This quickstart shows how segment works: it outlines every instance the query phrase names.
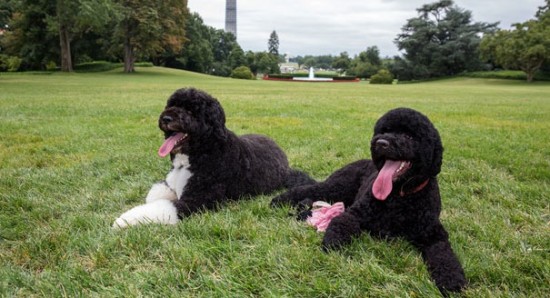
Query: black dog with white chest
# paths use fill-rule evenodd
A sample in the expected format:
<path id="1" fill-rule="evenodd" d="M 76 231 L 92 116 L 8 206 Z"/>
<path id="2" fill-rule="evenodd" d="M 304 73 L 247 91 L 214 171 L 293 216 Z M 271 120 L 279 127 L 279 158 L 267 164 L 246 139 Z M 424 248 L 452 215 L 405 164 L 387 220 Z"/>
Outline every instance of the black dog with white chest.
<path id="1" fill-rule="evenodd" d="M 112 227 L 123 227 L 143 223 L 152 223 L 175 224 L 182 218 L 202 210 L 215 208 L 223 202 L 275 191 L 281 188 L 308 184 L 316 182 L 305 173 L 290 168 L 285 154 L 275 142 L 266 136 L 252 134 L 238 136 L 225 127 L 225 113 L 218 101 L 205 92 L 191 88 L 178 90 L 170 97 L 164 110 L 159 117 L 159 126 L 165 135 L 165 140 L 157 153 L 162 157 L 170 155 L 172 167 L 165 180 L 152 186 L 145 200 L 146 204 L 138 206 L 122 214 L 114 223 Z"/>
<path id="2" fill-rule="evenodd" d="M 440 221 L 441 202 L 437 176 L 441 169 L 443 148 L 438 132 L 426 116 L 414 110 L 406 108 L 398 108 L 388 112 L 376 122 L 371 143 L 371 152 L 372 160 L 360 160 L 350 164 L 335 172 L 322 183 L 294 188 L 273 199 L 272 206 L 287 203 L 300 208 L 307 208 L 315 201 L 343 202 L 347 209 L 331 221 L 324 236 L 322 243 L 324 249 L 336 249 L 351 242 L 352 238 L 365 231 L 374 236 L 383 238 L 402 237 L 407 240 L 420 251 L 433 280 L 442 293 L 462 290 L 467 283 L 462 266 L 452 250 L 447 233 Z"/>

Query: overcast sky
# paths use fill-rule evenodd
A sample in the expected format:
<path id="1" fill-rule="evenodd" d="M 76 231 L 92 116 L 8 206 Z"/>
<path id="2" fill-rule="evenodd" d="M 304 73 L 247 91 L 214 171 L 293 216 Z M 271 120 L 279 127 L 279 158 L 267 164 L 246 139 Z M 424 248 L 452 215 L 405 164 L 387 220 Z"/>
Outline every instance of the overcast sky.
<path id="1" fill-rule="evenodd" d="M 267 51 L 267 42 L 272 31 L 276 31 L 279 38 L 279 53 L 287 53 L 291 56 L 304 55 L 323 55 L 327 54 L 338 55 L 346 50 L 352 57 L 370 46 L 378 46 L 382 57 L 399 54 L 393 41 L 408 18 L 417 17 L 416 9 L 425 4 L 436 2 L 436 0 L 344 0 L 340 1 L 330 0 L 237 0 L 237 30 L 238 42 L 244 51 Z M 455 5 L 472 12 L 474 22 L 500 22 L 499 28 L 509 29 L 512 24 L 533 18 L 538 7 L 543 5 L 544 0 L 454 0 Z M 225 29 L 225 0 L 188 0 L 189 10 L 199 13 L 207 25 L 220 29 Z"/>

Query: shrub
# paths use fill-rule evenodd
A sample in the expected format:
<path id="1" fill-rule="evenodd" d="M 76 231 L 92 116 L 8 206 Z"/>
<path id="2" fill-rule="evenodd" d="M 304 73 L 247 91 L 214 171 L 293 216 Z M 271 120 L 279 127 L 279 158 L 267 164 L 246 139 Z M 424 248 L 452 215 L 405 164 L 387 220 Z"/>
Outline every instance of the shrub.
<path id="1" fill-rule="evenodd" d="M 498 70 L 496 71 L 487 71 L 471 72 L 463 74 L 463 76 L 476 78 L 495 79 L 499 79 L 522 80 L 526 80 L 526 75 L 523 71 L 505 70 Z M 550 80 L 550 73 L 545 73 L 540 71 L 535 74 L 535 80 L 548 81 Z"/>
<path id="2" fill-rule="evenodd" d="M 371 77 L 370 82 L 372 84 L 392 84 L 393 82 L 394 77 L 389 71 L 385 69 L 380 69 L 376 74 Z"/>
<path id="3" fill-rule="evenodd" d="M 338 81 L 354 81 L 358 79 L 357 77 L 353 76 L 336 76 L 331 78 L 333 78 L 333 80 Z"/>
<path id="4" fill-rule="evenodd" d="M 55 62 L 53 61 L 49 61 L 45 66 L 47 71 L 52 71 L 57 70 L 57 66 Z"/>
<path id="5" fill-rule="evenodd" d="M 124 65 L 121 63 L 113 63 L 106 61 L 94 61 L 92 62 L 82 63 L 75 66 L 74 68 L 76 72 L 100 72 L 109 71 L 120 67 Z"/>
<path id="6" fill-rule="evenodd" d="M 0 56 L 0 71 L 6 71 L 13 72 L 18 71 L 20 66 L 21 66 L 22 60 L 21 58 L 15 56 L 1 55 Z"/>
<path id="7" fill-rule="evenodd" d="M 155 65 L 151 62 L 135 62 L 134 65 L 136 67 L 152 67 Z"/>
<path id="8" fill-rule="evenodd" d="M 250 69 L 251 68 L 249 68 L 245 66 L 241 66 L 236 68 L 231 72 L 231 78 L 242 79 L 246 79 L 250 80 L 255 79 L 255 78 Z"/>
<path id="9" fill-rule="evenodd" d="M 347 70 L 347 74 L 353 76 L 355 76 L 361 78 L 368 78 L 376 74 L 379 69 L 379 67 L 370 63 L 366 62 L 361 62 L 351 67 Z"/>

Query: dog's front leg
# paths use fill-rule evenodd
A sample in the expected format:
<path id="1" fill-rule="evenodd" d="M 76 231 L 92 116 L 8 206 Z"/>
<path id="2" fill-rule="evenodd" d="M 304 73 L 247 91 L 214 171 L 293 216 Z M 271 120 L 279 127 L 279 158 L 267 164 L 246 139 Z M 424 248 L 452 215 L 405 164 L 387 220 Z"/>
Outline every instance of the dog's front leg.
<path id="1" fill-rule="evenodd" d="M 422 250 L 422 256 L 435 283 L 444 296 L 447 291 L 456 292 L 460 291 L 465 287 L 467 283 L 463 269 L 459 261 L 453 251 L 449 242 L 450 241 L 441 241 L 432 244 Z"/>
<path id="2" fill-rule="evenodd" d="M 190 188 L 173 204 L 177 207 L 177 212 L 180 217 L 186 217 L 194 213 L 206 210 L 215 209 L 219 206 L 218 205 L 227 199 L 225 195 L 225 186 L 222 184 L 218 184 L 207 187 L 201 187 L 200 189 L 194 188 Z"/>
<path id="3" fill-rule="evenodd" d="M 449 242 L 447 233 L 442 225 L 438 222 L 431 231 L 427 231 L 421 238 L 411 241 L 420 251 L 432 278 L 443 295 L 445 295 L 449 292 L 457 292 L 466 287 L 467 283 L 464 271 L 460 262 L 453 251 Z"/>
<path id="4" fill-rule="evenodd" d="M 327 251 L 333 249 L 338 249 L 345 245 L 350 243 L 354 237 L 358 236 L 361 232 L 360 223 L 359 219 L 350 212 L 347 211 L 342 214 L 332 219 L 327 229 L 323 238 L 322 245 L 323 250 Z"/>

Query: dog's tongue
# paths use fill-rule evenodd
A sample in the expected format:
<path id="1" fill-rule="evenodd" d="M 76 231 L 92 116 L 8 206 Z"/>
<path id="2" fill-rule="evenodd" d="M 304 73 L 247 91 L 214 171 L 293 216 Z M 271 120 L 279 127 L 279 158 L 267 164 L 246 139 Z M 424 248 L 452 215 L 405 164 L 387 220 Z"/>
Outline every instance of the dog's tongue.
<path id="1" fill-rule="evenodd" d="M 164 157 L 168 155 L 173 149 L 177 141 L 183 137 L 185 135 L 182 133 L 176 133 L 167 138 L 161 146 L 158 151 L 158 155 L 161 157 Z"/>
<path id="2" fill-rule="evenodd" d="M 372 190 L 375 197 L 379 200 L 384 200 L 388 197 L 392 190 L 393 182 L 393 177 L 394 173 L 398 170 L 401 164 L 401 161 L 386 160 L 386 161 L 382 169 L 380 170 L 378 175 L 373 184 Z"/>

